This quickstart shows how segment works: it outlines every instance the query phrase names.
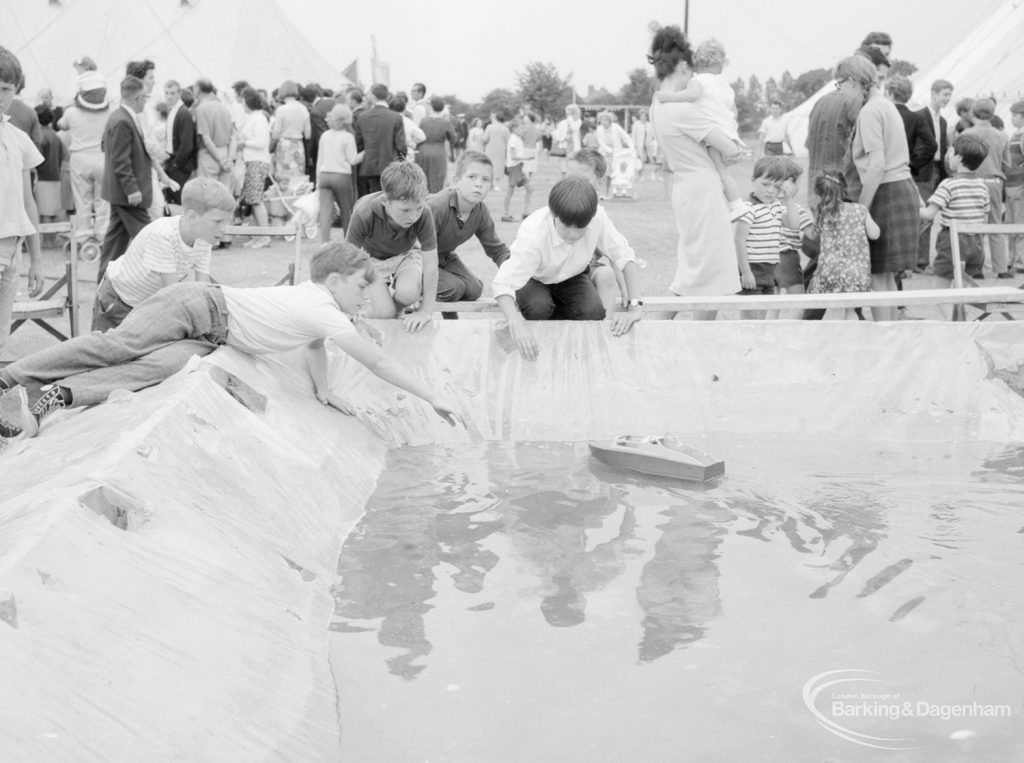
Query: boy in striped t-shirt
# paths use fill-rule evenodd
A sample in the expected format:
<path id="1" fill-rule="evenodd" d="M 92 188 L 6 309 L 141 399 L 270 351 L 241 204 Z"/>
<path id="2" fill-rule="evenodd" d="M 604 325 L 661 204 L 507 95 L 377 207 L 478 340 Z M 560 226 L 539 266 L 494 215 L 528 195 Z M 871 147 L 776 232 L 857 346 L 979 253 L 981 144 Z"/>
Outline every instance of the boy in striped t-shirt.
<path id="1" fill-rule="evenodd" d="M 985 223 L 988 217 L 990 202 L 989 190 L 984 179 L 979 177 L 976 172 L 987 156 L 989 151 L 985 141 L 968 134 L 962 134 L 956 138 L 949 164 L 954 175 L 942 181 L 928 200 L 927 207 L 921 209 L 921 219 L 930 222 L 938 213 L 941 227 L 936 244 L 936 256 L 933 268 L 935 275 L 948 280 L 953 278 L 954 271 L 952 259 L 949 226 L 951 220 L 960 223 Z M 960 234 L 959 239 L 961 259 L 968 275 L 976 279 L 983 278 L 984 253 L 980 234 Z"/>
<path id="2" fill-rule="evenodd" d="M 98 287 L 94 302 L 91 329 L 95 331 L 106 331 L 119 325 L 133 308 L 166 286 L 186 280 L 210 282 L 211 248 L 217 245 L 233 215 L 235 203 L 231 192 L 215 179 L 202 177 L 188 181 L 182 190 L 181 197 L 183 212 L 181 216 L 160 218 L 146 225 L 135 238 L 124 255 L 110 263 Z"/>
<path id="3" fill-rule="evenodd" d="M 735 226 L 735 241 L 742 288 L 740 295 L 776 294 L 776 272 L 783 244 L 783 226 L 799 230 L 799 214 L 793 199 L 796 185 L 787 179 L 787 167 L 782 157 L 760 158 L 754 165 L 749 209 L 737 219 Z M 744 312 L 740 317 L 747 318 L 764 316 Z"/>

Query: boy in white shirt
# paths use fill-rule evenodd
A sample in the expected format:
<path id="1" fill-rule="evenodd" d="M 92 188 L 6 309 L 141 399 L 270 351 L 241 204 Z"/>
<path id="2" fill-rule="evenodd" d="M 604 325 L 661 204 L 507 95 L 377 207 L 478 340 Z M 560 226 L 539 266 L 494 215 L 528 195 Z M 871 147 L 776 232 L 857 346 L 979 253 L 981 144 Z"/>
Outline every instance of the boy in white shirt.
<path id="1" fill-rule="evenodd" d="M 642 302 L 635 253 L 598 203 L 597 193 L 588 181 L 581 177 L 567 177 L 556 183 L 549 194 L 547 207 L 533 213 L 523 222 L 510 249 L 510 258 L 501 265 L 492 283 L 494 296 L 509 325 L 513 339 L 526 359 L 534 360 L 538 352 L 537 341 L 527 325 L 526 320 L 604 320 L 606 313 L 601 298 L 589 275 L 594 250 L 598 247 L 622 273 L 628 293 L 627 311 L 616 313 L 612 325 L 612 333 L 617 336 L 626 333 L 641 316 Z"/>
<path id="2" fill-rule="evenodd" d="M 139 390 L 159 383 L 184 367 L 192 355 L 204 356 L 225 344 L 247 354 L 267 354 L 305 348 L 317 400 L 349 414 L 354 410 L 332 392 L 327 375 L 325 342 L 329 341 L 384 380 L 427 401 L 450 425 L 459 421 L 449 395 L 428 386 L 356 331 L 352 319 L 362 307 L 366 287 L 377 274 L 367 252 L 340 241 L 320 247 L 310 262 L 311 281 L 292 286 L 237 288 L 191 282 L 175 284 L 163 289 L 131 311 L 119 328 L 80 336 L 25 357 L 0 370 L 0 434 L 5 437 L 36 436 L 43 418 L 59 408 L 100 404 L 116 389 Z"/>
<path id="3" fill-rule="evenodd" d="M 7 49 L 0 47 L 0 351 L 6 343 L 19 279 L 22 244 L 26 242 L 29 255 L 28 283 L 30 296 L 37 296 L 43 288 L 42 266 L 39 236 L 35 226 L 39 223 L 37 207 L 32 193 L 30 172 L 44 161 L 42 156 L 27 134 L 11 124 L 6 114 L 12 103 L 23 78 L 19 60 Z"/>
<path id="4" fill-rule="evenodd" d="M 119 325 L 133 308 L 166 286 L 186 280 L 209 282 L 211 251 L 219 242 L 233 216 L 235 205 L 233 196 L 225 186 L 213 178 L 201 177 L 188 181 L 182 190 L 181 197 L 183 212 L 180 216 L 161 218 L 145 226 L 122 257 L 110 263 L 98 288 L 93 306 L 92 331 L 105 331 Z"/>
<path id="5" fill-rule="evenodd" d="M 530 204 L 532 193 L 531 177 L 536 166 L 536 148 L 528 149 L 525 144 L 524 137 L 527 128 L 522 119 L 517 116 L 510 124 L 510 135 L 507 147 L 505 173 L 508 177 L 508 185 L 504 199 L 504 210 L 501 220 L 505 222 L 513 222 L 517 219 L 510 215 L 510 205 L 516 188 L 523 187 L 524 191 L 523 220 L 527 216 Z"/>

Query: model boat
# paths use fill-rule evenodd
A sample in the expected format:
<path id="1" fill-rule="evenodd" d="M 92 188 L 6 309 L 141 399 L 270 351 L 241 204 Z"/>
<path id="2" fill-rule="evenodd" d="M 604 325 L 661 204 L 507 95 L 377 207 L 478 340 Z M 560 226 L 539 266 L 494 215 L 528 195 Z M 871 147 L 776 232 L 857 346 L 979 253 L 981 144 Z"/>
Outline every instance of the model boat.
<path id="1" fill-rule="evenodd" d="M 725 471 L 724 461 L 718 460 L 707 453 L 684 444 L 670 432 L 662 436 L 639 436 L 623 435 L 611 441 L 590 442 L 589 446 L 593 456 L 611 466 L 653 475 L 699 482 L 707 482 L 723 475 Z"/>

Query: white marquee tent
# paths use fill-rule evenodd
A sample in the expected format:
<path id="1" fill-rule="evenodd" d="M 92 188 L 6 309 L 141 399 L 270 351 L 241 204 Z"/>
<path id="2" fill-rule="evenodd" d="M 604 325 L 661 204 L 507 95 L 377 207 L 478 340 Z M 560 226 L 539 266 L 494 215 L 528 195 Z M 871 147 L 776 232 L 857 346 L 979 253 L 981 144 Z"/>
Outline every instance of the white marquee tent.
<path id="1" fill-rule="evenodd" d="M 40 87 L 52 88 L 60 102 L 73 96 L 76 74 L 71 61 L 85 55 L 93 59 L 106 79 L 111 96 L 116 99 L 127 61 L 147 58 L 155 62 L 158 84 L 173 77 L 185 85 L 204 75 L 221 90 L 240 78 L 270 91 L 288 78 L 301 82 L 316 81 L 326 87 L 337 88 L 348 81 L 339 70 L 314 48 L 274 0 L 0 0 L 0 43 L 17 54 L 26 72 L 26 99 L 31 102 Z"/>
<path id="2" fill-rule="evenodd" d="M 954 98 L 947 110 L 947 120 L 955 121 L 954 103 L 961 97 L 995 96 L 997 102 L 997 112 L 1009 124 L 1008 109 L 1013 102 L 1024 98 L 1024 0 L 1007 0 L 963 36 L 960 41 L 932 64 L 918 71 L 913 77 L 914 95 L 910 103 L 911 108 L 921 108 L 928 103 L 931 83 L 937 79 L 946 79 L 954 85 Z M 809 115 L 815 103 L 824 95 L 833 90 L 833 82 L 829 82 L 825 87 L 787 114 L 793 148 L 801 155 L 807 153 L 804 146 Z"/>

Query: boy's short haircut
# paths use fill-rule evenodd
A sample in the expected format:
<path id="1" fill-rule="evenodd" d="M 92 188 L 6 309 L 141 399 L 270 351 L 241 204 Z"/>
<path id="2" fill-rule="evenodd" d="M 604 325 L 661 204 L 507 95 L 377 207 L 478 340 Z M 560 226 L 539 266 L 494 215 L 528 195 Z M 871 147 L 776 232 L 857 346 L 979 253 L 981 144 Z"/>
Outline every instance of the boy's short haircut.
<path id="1" fill-rule="evenodd" d="M 347 242 L 338 241 L 323 245 L 315 252 L 310 262 L 310 279 L 316 283 L 323 283 L 331 273 L 337 273 L 342 276 L 346 276 L 356 273 L 362 273 L 369 284 L 375 281 L 376 271 L 370 256 L 366 251 Z"/>
<path id="2" fill-rule="evenodd" d="M 1011 114 L 1024 115 L 1024 100 L 1020 100 L 1012 104 L 1009 109 Z"/>
<path id="3" fill-rule="evenodd" d="M 961 162 L 965 168 L 972 171 L 977 169 L 988 155 L 989 151 L 987 144 L 981 139 L 973 135 L 961 134 L 954 141 L 953 145 L 954 153 L 960 157 Z"/>
<path id="4" fill-rule="evenodd" d="M 931 86 L 931 93 L 938 93 L 945 89 L 954 90 L 952 83 L 944 79 L 936 79 Z"/>
<path id="5" fill-rule="evenodd" d="M 603 178 L 607 173 L 607 162 L 603 155 L 598 151 L 594 149 L 584 148 L 574 153 L 569 159 L 590 168 L 598 179 Z"/>
<path id="6" fill-rule="evenodd" d="M 548 197 L 548 207 L 554 217 L 566 226 L 579 229 L 584 228 L 592 221 L 598 209 L 598 198 L 596 190 L 586 179 L 579 177 L 567 177 L 558 181 L 551 190 Z"/>
<path id="7" fill-rule="evenodd" d="M 695 69 L 709 68 L 721 66 L 724 67 L 727 61 L 724 48 L 721 43 L 711 37 L 699 44 L 693 53 L 693 65 Z"/>
<path id="8" fill-rule="evenodd" d="M 966 97 L 957 101 L 955 107 L 956 113 L 961 116 L 966 113 L 970 113 L 974 102 L 974 98 Z"/>
<path id="9" fill-rule="evenodd" d="M 132 76 L 141 80 L 145 78 L 146 74 L 151 70 L 155 69 L 155 63 L 147 58 L 139 61 L 130 61 L 126 66 L 126 76 Z"/>
<path id="10" fill-rule="evenodd" d="M 782 181 L 787 179 L 787 169 L 785 163 L 781 160 L 785 157 L 771 156 L 767 156 L 761 158 L 756 161 L 753 169 L 752 178 L 754 180 L 764 177 L 769 180 L 776 181 Z"/>
<path id="11" fill-rule="evenodd" d="M 212 94 L 215 92 L 215 88 L 211 80 L 202 76 L 201 78 L 197 79 L 195 85 L 198 92 L 205 94 Z"/>
<path id="12" fill-rule="evenodd" d="M 133 97 L 145 90 L 145 83 L 139 78 L 128 74 L 121 82 L 120 87 L 120 91 L 122 99 Z"/>
<path id="13" fill-rule="evenodd" d="M 4 47 L 0 46 L 0 82 L 20 86 L 24 78 L 23 71 L 19 60 L 11 51 Z"/>
<path id="14" fill-rule="evenodd" d="M 476 163 L 485 165 L 489 167 L 493 170 L 493 163 L 487 155 L 481 152 L 473 150 L 466 150 L 459 158 L 456 162 L 454 170 L 454 177 L 457 179 L 461 178 L 463 174 L 470 164 Z"/>
<path id="15" fill-rule="evenodd" d="M 893 100 L 897 104 L 906 104 L 909 100 L 913 93 L 913 84 L 909 78 L 898 74 L 894 74 L 886 81 L 885 88 L 887 93 L 890 94 Z"/>
<path id="16" fill-rule="evenodd" d="M 435 96 L 430 99 L 430 105 L 432 110 L 436 112 L 442 112 L 445 107 L 445 103 L 443 99 L 439 96 Z"/>
<path id="17" fill-rule="evenodd" d="M 784 173 L 784 180 L 798 180 L 801 176 L 803 172 L 802 166 L 790 157 L 786 156 L 779 156 L 775 157 L 782 166 Z"/>
<path id="18" fill-rule="evenodd" d="M 385 197 L 389 201 L 407 201 L 416 203 L 421 202 L 426 198 L 428 190 L 427 181 L 425 174 L 418 164 L 402 160 L 396 160 L 387 165 L 382 172 L 380 177 L 381 187 Z"/>
<path id="19" fill-rule="evenodd" d="M 55 118 L 53 111 L 48 108 L 37 105 L 36 110 L 38 120 L 41 126 L 47 126 L 52 124 Z"/>
<path id="20" fill-rule="evenodd" d="M 233 212 L 236 206 L 233 195 L 225 185 L 213 178 L 197 177 L 186 182 L 181 191 L 181 204 L 184 210 L 191 210 L 201 215 L 212 209 L 217 209 L 227 212 Z"/>
<path id="21" fill-rule="evenodd" d="M 306 103 L 312 103 L 319 97 L 320 91 L 318 87 L 310 85 L 300 87 L 299 96 L 300 100 Z"/>
<path id="22" fill-rule="evenodd" d="M 371 94 L 379 101 L 383 103 L 387 101 L 389 93 L 388 87 L 380 82 L 372 86 L 370 90 Z"/>
<path id="23" fill-rule="evenodd" d="M 988 98 L 980 98 L 973 103 L 971 107 L 972 114 L 976 119 L 985 120 L 991 120 L 995 113 L 995 105 L 994 101 Z"/>
<path id="24" fill-rule="evenodd" d="M 168 79 L 164 84 L 164 89 L 173 87 L 180 90 L 181 86 L 179 82 L 173 79 Z"/>

